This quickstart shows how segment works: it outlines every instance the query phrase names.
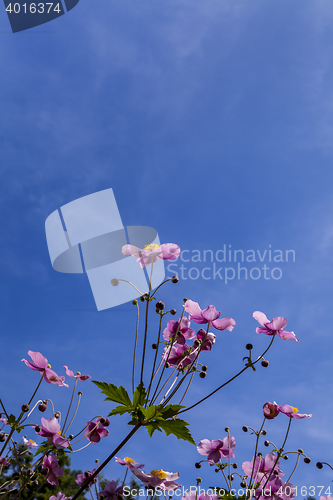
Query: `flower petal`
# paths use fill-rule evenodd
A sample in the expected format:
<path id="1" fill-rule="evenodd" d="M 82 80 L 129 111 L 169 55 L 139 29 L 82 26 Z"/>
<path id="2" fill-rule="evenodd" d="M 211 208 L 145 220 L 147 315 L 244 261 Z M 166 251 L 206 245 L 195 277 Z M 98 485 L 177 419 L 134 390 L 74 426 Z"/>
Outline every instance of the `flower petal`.
<path id="1" fill-rule="evenodd" d="M 223 330 L 228 329 L 226 330 L 232 331 L 236 323 L 234 319 L 232 318 L 221 318 L 211 322 L 211 325 L 215 328 L 219 330 Z"/>
<path id="2" fill-rule="evenodd" d="M 266 315 L 263 313 L 259 311 L 255 311 L 253 314 L 253 316 L 262 326 L 266 326 L 265 325 L 270 322 L 269 321 Z"/>
<path id="3" fill-rule="evenodd" d="M 265 325 L 267 327 L 273 330 L 277 331 L 285 327 L 287 323 L 287 319 L 283 317 L 276 317 L 269 323 Z"/>
<path id="4" fill-rule="evenodd" d="M 180 248 L 178 245 L 171 243 L 165 243 L 160 246 L 161 251 L 162 249 L 162 254 L 158 256 L 160 259 L 167 260 L 173 260 L 179 257 L 180 253 Z"/>
<path id="5" fill-rule="evenodd" d="M 216 320 L 220 317 L 221 313 L 222 312 L 217 311 L 215 307 L 216 306 L 210 305 L 208 307 L 201 312 L 202 317 L 208 321 L 211 321 L 209 322 Z"/>

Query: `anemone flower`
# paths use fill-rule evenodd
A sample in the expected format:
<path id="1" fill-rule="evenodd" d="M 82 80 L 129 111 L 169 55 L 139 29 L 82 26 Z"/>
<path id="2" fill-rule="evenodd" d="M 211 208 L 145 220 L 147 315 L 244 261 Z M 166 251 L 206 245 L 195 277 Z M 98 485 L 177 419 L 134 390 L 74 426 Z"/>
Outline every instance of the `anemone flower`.
<path id="1" fill-rule="evenodd" d="M 109 432 L 109 431 L 101 422 L 101 418 L 98 418 L 93 421 L 91 421 L 87 422 L 87 426 L 84 435 L 88 440 L 94 444 L 98 443 L 99 442 L 101 438 L 108 436 Z"/>
<path id="2" fill-rule="evenodd" d="M 77 484 L 81 486 L 86 482 L 88 478 L 92 476 L 96 470 L 97 469 L 93 469 L 92 471 L 87 470 L 83 473 L 76 476 L 75 481 Z M 97 482 L 97 479 L 95 478 L 88 484 L 92 484 Z"/>
<path id="3" fill-rule="evenodd" d="M 193 319 L 196 323 L 200 324 L 204 324 L 209 322 L 213 327 L 219 330 L 226 330 L 232 331 L 236 323 L 234 319 L 230 318 L 220 318 L 221 312 L 216 310 L 215 306 L 210 305 L 205 309 L 201 311 L 199 304 L 189 299 L 188 299 L 184 306 L 186 312 L 190 315 L 190 319 Z"/>
<path id="4" fill-rule="evenodd" d="M 43 459 L 43 465 L 47 470 L 46 479 L 48 483 L 59 487 L 59 483 L 57 477 L 61 477 L 63 474 L 63 470 L 59 465 L 57 456 L 53 455 L 45 455 Z"/>
<path id="5" fill-rule="evenodd" d="M 298 419 L 308 418 L 312 417 L 312 414 L 300 414 L 298 413 L 298 409 L 289 405 L 285 404 L 281 406 L 278 406 L 278 410 L 282 413 L 286 414 L 288 417 Z"/>
<path id="6" fill-rule="evenodd" d="M 78 371 L 76 375 L 74 375 L 74 372 L 67 367 L 69 366 L 64 365 L 65 370 L 67 375 L 70 377 L 74 377 L 81 381 L 84 381 L 91 378 L 91 376 L 89 375 L 83 375 L 79 372 Z"/>
<path id="7" fill-rule="evenodd" d="M 69 387 L 64 383 L 65 377 L 63 376 L 59 376 L 52 370 L 50 365 L 48 364 L 48 360 L 39 352 L 34 352 L 30 350 L 27 352 L 32 359 L 32 361 L 24 359 L 21 360 L 31 369 L 42 373 L 47 383 L 51 383 L 56 385 Z"/>
<path id="8" fill-rule="evenodd" d="M 42 417 L 41 419 L 42 425 L 41 430 L 35 433 L 41 436 L 47 438 L 49 443 L 54 445 L 58 449 L 68 448 L 70 443 L 69 440 L 61 436 L 60 425 L 58 421 L 55 417 L 52 417 L 48 420 Z"/>
<path id="9" fill-rule="evenodd" d="M 272 335 L 276 334 L 277 335 L 284 340 L 294 340 L 299 342 L 299 339 L 295 336 L 294 332 L 287 331 L 283 330 L 287 323 L 286 318 L 282 317 L 276 317 L 271 321 L 267 318 L 265 314 L 259 311 L 255 311 L 252 316 L 258 321 L 261 326 L 256 328 L 256 333 L 263 333 L 267 335 Z"/>
<path id="10" fill-rule="evenodd" d="M 186 340 L 192 339 L 195 335 L 195 331 L 190 328 L 190 319 L 185 317 L 181 318 L 183 319 L 177 321 L 169 320 L 166 327 L 163 331 L 163 336 L 164 340 L 169 341 L 173 339 L 178 329 L 178 332 L 176 337 L 173 342 L 182 345 L 186 343 Z"/>
<path id="11" fill-rule="evenodd" d="M 113 481 L 107 481 L 104 490 L 100 491 L 97 496 L 100 497 L 104 497 L 104 500 L 116 500 L 123 497 L 123 490 L 122 486 L 118 486 L 118 484 L 116 481 L 112 480 Z"/>
<path id="12" fill-rule="evenodd" d="M 145 268 L 149 263 L 155 263 L 157 259 L 168 260 L 172 260 L 178 258 L 180 254 L 180 247 L 175 244 L 171 243 L 166 243 L 159 246 L 156 244 L 150 244 L 145 246 L 143 250 L 133 245 L 126 244 L 122 247 L 122 251 L 123 255 L 130 255 L 136 257 L 138 257 L 136 261 L 140 263 L 141 268 Z"/>
<path id="13" fill-rule="evenodd" d="M 223 439 L 224 440 L 219 439 L 210 441 L 208 439 L 204 439 L 199 442 L 197 449 L 198 453 L 202 455 L 206 455 L 209 462 L 211 461 L 210 466 L 219 462 L 221 458 L 229 458 L 229 452 L 231 457 L 235 457 L 234 449 L 236 444 L 234 436 L 230 436 L 230 441 L 228 436 Z M 230 447 L 230 452 L 229 451 Z"/>

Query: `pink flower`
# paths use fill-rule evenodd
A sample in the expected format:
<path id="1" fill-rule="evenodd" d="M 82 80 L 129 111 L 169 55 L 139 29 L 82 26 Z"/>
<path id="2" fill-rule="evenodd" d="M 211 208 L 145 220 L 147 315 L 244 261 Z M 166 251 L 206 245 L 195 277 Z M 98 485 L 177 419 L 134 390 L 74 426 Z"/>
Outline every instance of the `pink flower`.
<path id="1" fill-rule="evenodd" d="M 63 471 L 61 467 L 59 466 L 57 457 L 54 455 L 45 455 L 43 459 L 43 465 L 47 470 L 46 479 L 48 483 L 57 486 L 59 486 L 59 481 L 58 483 L 57 477 L 61 477 L 63 475 Z"/>
<path id="2" fill-rule="evenodd" d="M 171 490 L 175 490 L 181 486 L 175 482 L 175 479 L 178 479 L 180 475 L 179 473 L 173 473 L 162 470 L 152 470 L 150 474 L 148 474 L 138 468 L 134 468 L 130 470 L 142 483 L 153 488 L 159 488 L 167 491 Z"/>
<path id="3" fill-rule="evenodd" d="M 209 305 L 206 309 L 202 310 L 199 306 L 199 304 L 189 299 L 188 299 L 184 306 L 186 312 L 190 314 L 190 319 L 193 319 L 196 323 L 200 324 L 204 324 L 209 322 L 213 327 L 219 330 L 226 330 L 232 331 L 236 323 L 234 319 L 230 318 L 220 318 L 221 312 L 217 311 L 214 305 Z"/>
<path id="4" fill-rule="evenodd" d="M 75 482 L 81 486 L 86 482 L 89 477 L 97 470 L 95 469 L 91 470 L 93 471 L 86 470 L 83 474 L 78 474 L 76 477 Z M 97 479 L 95 478 L 88 484 L 91 484 L 96 483 Z"/>
<path id="5" fill-rule="evenodd" d="M 69 366 L 64 365 L 65 370 L 67 375 L 70 377 L 74 377 L 81 381 L 84 381 L 90 378 L 92 377 L 89 375 L 81 375 L 80 371 L 79 373 L 78 371 L 76 375 L 74 375 L 74 372 L 67 367 Z"/>
<path id="6" fill-rule="evenodd" d="M 284 474 L 279 468 L 280 464 L 280 460 L 277 461 L 276 466 L 275 463 L 277 456 L 273 452 L 269 452 L 264 458 L 260 455 L 256 457 L 254 466 L 253 467 L 254 458 L 250 461 L 243 462 L 242 467 L 245 474 L 249 477 L 251 477 L 253 469 L 253 479 L 255 483 L 260 483 L 263 478 L 267 479 L 267 478 L 273 469 L 277 472 L 278 477 L 282 477 Z"/>
<path id="7" fill-rule="evenodd" d="M 107 481 L 104 490 L 100 491 L 97 496 L 100 497 L 104 497 L 105 500 L 116 500 L 123 497 L 123 490 L 122 486 L 118 486 L 118 483 L 115 481 Z"/>
<path id="8" fill-rule="evenodd" d="M 216 338 L 217 337 L 213 334 L 209 332 L 207 334 L 205 330 L 201 328 L 197 333 L 195 337 L 195 339 L 199 341 L 200 344 L 202 344 L 201 349 L 201 351 L 210 351 L 215 343 Z"/>
<path id="9" fill-rule="evenodd" d="M 286 414 L 288 417 L 298 419 L 308 418 L 312 417 L 312 414 L 300 414 L 298 413 L 298 409 L 289 405 L 285 404 L 286 405 L 279 406 L 277 407 L 280 412 Z"/>
<path id="10" fill-rule="evenodd" d="M 235 457 L 234 448 L 235 450 L 235 438 L 232 436 L 230 436 L 230 442 L 228 436 L 223 439 L 223 440 L 219 439 L 210 441 L 208 439 L 204 439 L 199 442 L 197 449 L 198 453 L 202 455 L 206 455 L 209 462 L 211 462 L 210 465 L 212 465 L 219 462 L 221 458 L 229 458 L 229 447 L 230 449 L 230 457 Z"/>
<path id="11" fill-rule="evenodd" d="M 192 364 L 195 359 L 197 355 L 197 352 L 190 352 L 190 347 L 186 344 L 181 345 L 175 344 L 170 347 L 165 347 L 162 357 L 170 366 L 174 366 L 181 370 Z"/>
<path id="12" fill-rule="evenodd" d="M 272 335 L 276 334 L 284 340 L 295 340 L 299 342 L 294 333 L 295 332 L 284 331 L 284 327 L 286 326 L 287 322 L 286 318 L 282 317 L 276 317 L 271 321 L 269 321 L 265 314 L 259 311 L 254 311 L 253 316 L 259 323 L 263 327 L 257 327 L 256 330 L 257 333 L 263 333 L 267 335 Z"/>
<path id="13" fill-rule="evenodd" d="M 133 459 L 128 457 L 125 457 L 125 459 L 120 459 L 122 458 L 115 457 L 115 461 L 121 465 L 125 465 L 127 468 L 131 470 L 133 468 L 138 468 L 140 469 L 144 467 L 144 464 L 140 464 Z"/>
<path id="14" fill-rule="evenodd" d="M 3 467 L 7 467 L 10 463 L 10 460 L 9 459 L 4 457 L 0 457 L 0 470 L 2 466 Z"/>
<path id="15" fill-rule="evenodd" d="M 182 320 L 174 321 L 176 320 L 170 320 L 167 322 L 167 326 L 163 331 L 163 336 L 164 340 L 169 341 L 173 339 L 178 328 L 177 338 L 173 341 L 178 344 L 185 344 L 186 340 L 192 339 L 195 335 L 195 331 L 190 328 L 190 319 L 183 316 Z"/>
<path id="16" fill-rule="evenodd" d="M 0 417 L 0 422 L 4 423 L 5 425 L 9 423 L 8 422 L 6 418 L 4 418 Z"/>
<path id="17" fill-rule="evenodd" d="M 203 493 L 198 493 L 198 495 L 196 491 L 186 491 L 184 495 L 181 499 L 182 500 L 219 500 L 219 496 L 215 494 L 210 494 L 205 492 Z"/>
<path id="18" fill-rule="evenodd" d="M 320 496 L 320 499 L 318 500 L 333 500 L 333 496 L 332 495 L 328 495 L 327 497 L 323 496 Z"/>
<path id="19" fill-rule="evenodd" d="M 38 446 L 36 442 L 35 442 L 31 439 L 28 440 L 25 436 L 22 439 L 24 444 L 29 447 L 32 448 L 37 448 Z"/>
<path id="20" fill-rule="evenodd" d="M 63 376 L 59 376 L 51 369 L 47 359 L 39 352 L 34 352 L 30 350 L 27 352 L 32 359 L 32 362 L 28 360 L 22 359 L 21 361 L 25 362 L 26 365 L 33 370 L 42 372 L 47 383 L 51 383 L 56 385 L 69 387 L 64 383 L 65 377 Z"/>
<path id="21" fill-rule="evenodd" d="M 47 438 L 49 443 L 54 445 L 57 449 L 61 449 L 66 448 L 70 445 L 69 440 L 61 436 L 60 432 L 60 425 L 58 421 L 54 416 L 47 420 L 43 417 L 41 418 L 42 426 L 41 431 L 35 432 L 39 435 Z"/>
<path id="22" fill-rule="evenodd" d="M 101 420 L 106 420 L 104 419 L 98 418 L 94 420 L 96 421 L 91 421 L 87 422 L 87 426 L 84 435 L 88 440 L 95 444 L 99 442 L 101 438 L 108 436 L 109 432 L 101 422 Z"/>
<path id="23" fill-rule="evenodd" d="M 70 500 L 73 498 L 71 497 L 65 497 L 64 493 L 58 492 L 56 496 L 52 495 L 49 499 L 50 500 Z"/>
<path id="24" fill-rule="evenodd" d="M 277 403 L 274 401 L 273 403 L 267 402 L 263 407 L 263 412 L 266 419 L 272 419 L 276 417 L 279 413 L 279 411 Z"/>
<path id="25" fill-rule="evenodd" d="M 155 263 L 157 259 L 168 260 L 172 260 L 178 258 L 180 254 L 180 247 L 172 243 L 166 243 L 159 246 L 156 244 L 150 244 L 145 246 L 143 250 L 133 245 L 129 245 L 127 244 L 122 247 L 122 251 L 123 255 L 129 255 L 137 257 L 137 262 L 139 262 L 141 267 L 144 268 L 151 263 Z"/>

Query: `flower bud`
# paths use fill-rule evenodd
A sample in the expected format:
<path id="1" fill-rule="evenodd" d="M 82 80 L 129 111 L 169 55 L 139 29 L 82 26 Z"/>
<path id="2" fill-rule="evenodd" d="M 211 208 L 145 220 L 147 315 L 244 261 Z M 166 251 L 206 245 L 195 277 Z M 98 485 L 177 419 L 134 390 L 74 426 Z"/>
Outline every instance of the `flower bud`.
<path id="1" fill-rule="evenodd" d="M 27 404 L 23 404 L 21 408 L 22 412 L 28 412 L 30 410 L 30 406 Z"/>
<path id="2" fill-rule="evenodd" d="M 200 342 L 197 338 L 194 342 L 194 346 L 198 347 L 200 344 Z"/>
<path id="3" fill-rule="evenodd" d="M 264 428 L 261 432 L 262 435 L 266 435 L 267 433 L 267 432 Z"/>
<path id="4" fill-rule="evenodd" d="M 170 366 L 170 365 L 167 361 L 165 364 L 165 368 L 169 368 Z"/>
<path id="5" fill-rule="evenodd" d="M 234 480 L 234 476 L 232 475 L 228 475 L 228 479 L 232 481 Z"/>
<path id="6" fill-rule="evenodd" d="M 74 439 L 74 435 L 72 434 L 71 433 L 68 437 L 69 441 L 70 440 Z"/>
<path id="7" fill-rule="evenodd" d="M 201 465 L 198 461 L 196 464 L 195 462 L 195 467 L 198 469 L 202 468 L 201 467 Z"/>
<path id="8" fill-rule="evenodd" d="M 224 431 L 225 429 L 225 432 L 229 432 L 229 427 L 225 427 Z"/>
<path id="9" fill-rule="evenodd" d="M 243 480 L 240 484 L 241 487 L 244 488 L 247 486 L 246 482 L 244 481 Z"/>
<path id="10" fill-rule="evenodd" d="M 39 484 L 38 480 L 36 478 L 33 482 L 34 487 L 35 486 L 38 486 Z"/>
<path id="11" fill-rule="evenodd" d="M 145 297 L 143 296 L 142 296 L 138 299 L 142 302 L 146 301 L 145 300 Z"/>
<path id="12" fill-rule="evenodd" d="M 242 429 L 244 432 L 248 432 L 249 429 L 248 426 L 243 426 Z"/>
<path id="13" fill-rule="evenodd" d="M 14 472 L 11 477 L 13 478 L 11 479 L 18 479 L 20 477 L 18 472 Z"/>
<path id="14" fill-rule="evenodd" d="M 46 411 L 47 407 L 47 403 L 42 402 L 38 407 L 39 411 L 44 412 Z"/>
<path id="15" fill-rule="evenodd" d="M 288 455 L 284 455 L 283 457 L 286 461 L 287 460 L 289 459 Z"/>
<path id="16" fill-rule="evenodd" d="M 235 469 L 239 468 L 238 467 L 238 465 L 239 464 L 236 463 L 232 464 L 232 467 Z"/>
<path id="17" fill-rule="evenodd" d="M 60 417 L 60 413 L 58 410 L 56 413 L 55 411 L 54 417 L 58 419 Z"/>
<path id="18" fill-rule="evenodd" d="M 178 283 L 179 281 L 178 275 L 177 277 L 176 275 L 171 278 L 172 283 Z"/>
<path id="19" fill-rule="evenodd" d="M 37 433 L 41 432 L 41 427 L 38 425 L 36 425 L 35 428 L 35 432 Z"/>
<path id="20" fill-rule="evenodd" d="M 175 315 L 177 313 L 176 308 L 175 310 L 174 308 L 170 310 L 170 314 L 173 315 Z"/>
<path id="21" fill-rule="evenodd" d="M 312 461 L 311 460 L 310 457 L 305 457 L 304 460 L 305 463 L 308 464 Z"/>
<path id="22" fill-rule="evenodd" d="M 6 438 L 4 433 L 1 432 L 0 435 L 0 442 L 4 442 Z"/>
<path id="23" fill-rule="evenodd" d="M 302 454 L 303 453 L 304 453 L 303 449 L 299 448 L 301 449 L 298 449 L 298 453 Z"/>
<path id="24" fill-rule="evenodd" d="M 278 476 L 279 475 L 279 471 L 278 470 L 274 470 L 273 473 L 274 475 Z"/>
<path id="25" fill-rule="evenodd" d="M 208 368 L 206 365 L 203 365 L 201 368 L 202 371 L 206 372 Z"/>
<path id="26" fill-rule="evenodd" d="M 269 361 L 267 360 L 263 360 L 262 359 L 261 364 L 263 367 L 268 367 L 269 365 Z"/>
<path id="27" fill-rule="evenodd" d="M 30 468 L 28 468 L 25 473 L 27 477 L 32 477 L 34 473 L 32 469 Z"/>
<path id="28" fill-rule="evenodd" d="M 156 350 L 157 348 L 157 344 L 155 343 L 152 344 L 152 349 Z"/>
<path id="29" fill-rule="evenodd" d="M 201 378 L 205 378 L 207 375 L 207 373 L 203 371 L 202 370 L 199 374 L 200 379 Z"/>
<path id="30" fill-rule="evenodd" d="M 111 285 L 114 286 L 118 286 L 119 284 L 119 283 L 118 279 L 113 278 L 112 280 L 111 278 Z"/>
<path id="31" fill-rule="evenodd" d="M 48 473 L 48 469 L 46 467 L 42 467 L 40 472 L 41 472 L 42 475 L 47 475 Z"/>
<path id="32" fill-rule="evenodd" d="M 105 425 L 106 419 L 103 417 L 102 416 L 99 420 L 99 422 L 103 425 Z"/>
<path id="33" fill-rule="evenodd" d="M 318 469 L 322 469 L 323 468 L 323 464 L 321 462 L 317 462 L 316 465 L 316 466 Z"/>
<path id="34" fill-rule="evenodd" d="M 269 445 L 270 444 L 268 440 L 265 440 L 264 442 L 264 446 L 268 447 Z"/>
<path id="35" fill-rule="evenodd" d="M 137 301 L 136 299 L 132 301 L 133 306 L 134 305 L 137 305 L 138 303 L 138 299 Z"/>
<path id="36" fill-rule="evenodd" d="M 249 344 L 246 344 L 245 348 L 250 351 L 251 350 L 253 349 L 253 345 L 251 343 L 247 343 Z"/>
<path id="37" fill-rule="evenodd" d="M 165 304 L 162 301 L 158 301 L 156 304 L 156 311 L 161 311 L 165 308 Z"/>

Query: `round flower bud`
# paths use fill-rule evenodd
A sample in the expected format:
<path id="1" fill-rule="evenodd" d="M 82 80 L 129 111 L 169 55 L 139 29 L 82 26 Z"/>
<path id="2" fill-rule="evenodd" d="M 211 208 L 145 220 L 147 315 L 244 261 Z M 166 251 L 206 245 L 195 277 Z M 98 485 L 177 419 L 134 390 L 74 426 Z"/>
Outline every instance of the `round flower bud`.
<path id="1" fill-rule="evenodd" d="M 194 342 L 194 346 L 196 346 L 196 347 L 200 345 L 200 342 L 197 338 Z"/>
<path id="2" fill-rule="evenodd" d="M 287 460 L 289 459 L 288 455 L 284 455 L 283 457 L 286 461 Z"/>
<path id="3" fill-rule="evenodd" d="M 114 286 L 118 286 L 119 284 L 119 283 L 118 279 L 113 278 L 112 280 L 111 278 L 111 285 Z"/>
<path id="4" fill-rule="evenodd" d="M 253 345 L 251 343 L 247 343 L 249 344 L 246 344 L 245 348 L 250 351 L 251 350 L 253 349 Z"/>
<path id="5" fill-rule="evenodd" d="M 42 402 L 38 407 L 39 411 L 44 412 L 46 411 L 47 407 L 47 403 Z"/>
<path id="6" fill-rule="evenodd" d="M 216 467 L 215 472 L 218 473 L 220 469 L 218 467 L 217 469 Z"/>
<path id="7" fill-rule="evenodd" d="M 232 467 L 235 469 L 239 468 L 238 467 L 238 465 L 239 464 L 236 463 L 232 464 Z"/>
<path id="8" fill-rule="evenodd" d="M 244 488 L 247 486 L 246 482 L 244 481 L 243 480 L 240 484 L 241 487 Z"/>
<path id="9" fill-rule="evenodd" d="M 106 419 L 103 417 L 102 416 L 99 420 L 99 422 L 103 425 L 105 425 Z"/>
<path id="10" fill-rule="evenodd" d="M 30 410 L 30 406 L 27 404 L 23 404 L 21 408 L 22 412 L 28 412 Z"/>
<path id="11" fill-rule="evenodd" d="M 198 461 L 196 464 L 195 462 L 195 467 L 198 469 L 202 468 L 201 467 L 201 465 Z"/>
<path id="12" fill-rule="evenodd" d="M 58 419 L 60 417 L 60 413 L 58 410 L 56 413 L 55 411 L 54 417 Z"/>
<path id="13" fill-rule="evenodd" d="M 234 475 L 228 475 L 228 479 L 232 481 L 234 480 Z"/>
<path id="14" fill-rule="evenodd" d="M 170 365 L 167 361 L 165 364 L 165 368 L 169 368 L 170 366 Z"/>
<path id="15" fill-rule="evenodd" d="M 208 368 L 206 365 L 203 365 L 201 368 L 202 371 L 206 372 Z"/>
<path id="16" fill-rule="evenodd" d="M 229 427 L 225 427 L 224 431 L 225 429 L 225 432 L 229 432 Z"/>
<path id="17" fill-rule="evenodd" d="M 305 457 L 304 460 L 305 463 L 308 464 L 312 461 L 311 460 L 310 457 Z"/>
<path id="18" fill-rule="evenodd" d="M 145 297 L 143 296 L 142 296 L 138 299 L 142 302 L 146 301 L 145 300 Z"/>
<path id="19" fill-rule="evenodd" d="M 156 309 L 157 311 L 161 311 L 165 308 L 165 304 L 161 301 L 160 301 L 156 303 Z"/>
<path id="20" fill-rule="evenodd" d="M 110 425 L 110 420 L 107 418 L 106 417 L 104 426 L 106 427 Z"/>
<path id="21" fill-rule="evenodd" d="M 200 379 L 201 378 L 205 378 L 207 375 L 207 373 L 203 371 L 202 370 L 199 374 Z"/>
<path id="22" fill-rule="evenodd" d="M 261 433 L 262 435 L 266 435 L 267 433 L 267 432 L 264 428 Z"/>
<path id="23" fill-rule="evenodd" d="M 4 433 L 1 432 L 0 435 L 0 442 L 4 442 L 6 438 Z"/>
<path id="24" fill-rule="evenodd" d="M 176 275 L 171 278 L 172 283 L 178 283 L 179 281 L 178 275 L 177 277 Z"/>
<path id="25" fill-rule="evenodd" d="M 269 445 L 270 444 L 268 440 L 265 440 L 264 442 L 264 446 L 268 447 Z"/>
<path id="26" fill-rule="evenodd" d="M 132 301 L 133 306 L 134 305 L 137 305 L 138 303 L 138 299 L 137 301 L 136 299 Z"/>
<path id="27" fill-rule="evenodd" d="M 177 313 L 176 308 L 175 310 L 174 308 L 170 310 L 170 314 L 173 315 L 175 315 Z"/>
<path id="28" fill-rule="evenodd" d="M 323 468 L 323 464 L 321 462 L 317 462 L 316 465 L 316 466 L 318 469 L 322 469 Z"/>
<path id="29" fill-rule="evenodd" d="M 183 302 L 186 303 L 188 299 L 186 297 L 185 299 L 184 297 Z"/>
<path id="30" fill-rule="evenodd" d="M 32 469 L 30 468 L 28 468 L 25 473 L 27 477 L 32 477 L 34 473 Z"/>
<path id="31" fill-rule="evenodd" d="M 68 437 L 69 441 L 70 440 L 74 439 L 74 435 L 72 434 L 71 433 Z"/>
<path id="32" fill-rule="evenodd" d="M 37 433 L 41 432 L 41 427 L 38 425 L 36 425 L 35 428 L 35 432 Z"/>
<path id="33" fill-rule="evenodd" d="M 248 432 L 249 429 L 248 426 L 243 426 L 242 429 L 244 432 Z"/>
<path id="34" fill-rule="evenodd" d="M 18 472 L 14 472 L 11 477 L 13 478 L 11 479 L 18 479 L 19 477 L 19 473 Z"/>
<path id="35" fill-rule="evenodd" d="M 152 344 L 152 349 L 156 350 L 157 348 L 157 344 L 155 343 Z"/>
<path id="36" fill-rule="evenodd" d="M 269 365 L 269 361 L 267 360 L 263 360 L 262 359 L 261 364 L 263 367 L 268 367 Z"/>
<path id="37" fill-rule="evenodd" d="M 48 469 L 46 467 L 42 467 L 40 472 L 41 472 L 42 475 L 47 475 L 48 473 Z"/>

